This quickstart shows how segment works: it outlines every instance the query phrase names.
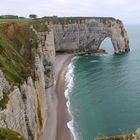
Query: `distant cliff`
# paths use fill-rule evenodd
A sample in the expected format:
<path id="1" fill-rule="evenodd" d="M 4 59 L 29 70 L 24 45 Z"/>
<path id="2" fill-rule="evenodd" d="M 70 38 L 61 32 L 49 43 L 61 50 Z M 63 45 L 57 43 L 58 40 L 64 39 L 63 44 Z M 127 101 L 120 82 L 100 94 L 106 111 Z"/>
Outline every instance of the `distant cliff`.
<path id="1" fill-rule="evenodd" d="M 68 19 L 68 22 L 61 22 L 65 19 L 57 19 L 54 24 L 53 21 L 44 20 L 40 20 L 24 23 L 0 23 L 0 90 L 0 127 L 9 128 L 14 130 L 20 133 L 28 140 L 39 140 L 39 137 L 43 130 L 43 128 L 47 119 L 47 104 L 46 89 L 54 84 L 54 80 L 55 75 L 54 71 L 55 53 L 56 51 L 63 52 L 77 52 L 92 53 L 98 51 L 101 43 L 106 37 L 110 37 L 112 41 L 114 48 L 114 53 L 123 53 L 129 51 L 129 43 L 127 34 L 121 21 L 110 18 L 83 18 L 74 20 Z"/>
<path id="2" fill-rule="evenodd" d="M 122 53 L 129 51 L 129 42 L 126 30 L 125 30 L 122 22 L 113 18 L 91 18 L 89 19 L 82 19 L 81 22 L 77 23 L 67 24 L 61 25 L 63 24 L 57 24 L 53 25 L 54 34 L 55 40 L 55 45 L 56 51 L 73 52 L 85 52 L 89 53 L 96 52 L 100 47 L 100 45 L 105 38 L 109 37 L 111 39 L 114 49 L 115 54 Z"/>

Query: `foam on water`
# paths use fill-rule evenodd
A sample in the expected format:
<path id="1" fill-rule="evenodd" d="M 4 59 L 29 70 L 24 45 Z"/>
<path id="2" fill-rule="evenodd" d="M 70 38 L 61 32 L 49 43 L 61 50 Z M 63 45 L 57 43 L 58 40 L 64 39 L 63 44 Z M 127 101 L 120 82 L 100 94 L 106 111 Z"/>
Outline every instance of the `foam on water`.
<path id="1" fill-rule="evenodd" d="M 65 77 L 66 89 L 64 93 L 67 100 L 67 103 L 66 104 L 68 108 L 68 111 L 71 117 L 71 121 L 68 122 L 67 125 L 71 132 L 74 139 L 75 140 L 76 140 L 76 136 L 75 131 L 73 125 L 73 117 L 71 113 L 70 106 L 70 95 L 72 91 L 72 89 L 74 85 L 74 80 L 73 82 L 74 78 L 74 68 L 73 61 L 76 59 L 78 59 L 78 57 L 74 57 L 71 61 L 71 62 L 68 66 L 68 70 Z"/>
<path id="2" fill-rule="evenodd" d="M 98 60 L 91 60 L 93 61 L 89 61 L 92 63 L 98 62 Z"/>

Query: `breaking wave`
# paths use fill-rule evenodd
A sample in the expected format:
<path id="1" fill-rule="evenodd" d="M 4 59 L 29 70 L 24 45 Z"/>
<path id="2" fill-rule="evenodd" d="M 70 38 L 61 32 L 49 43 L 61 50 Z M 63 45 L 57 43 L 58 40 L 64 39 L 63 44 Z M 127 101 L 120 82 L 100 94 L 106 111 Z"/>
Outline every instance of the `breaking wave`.
<path id="1" fill-rule="evenodd" d="M 74 122 L 72 114 L 70 108 L 70 95 L 72 91 L 74 84 L 74 60 L 78 59 L 78 57 L 74 57 L 71 61 L 71 62 L 68 66 L 68 70 L 65 76 L 66 89 L 64 93 L 67 100 L 66 106 L 67 104 L 68 111 L 71 117 L 71 121 L 68 122 L 67 125 L 71 132 L 74 139 L 75 140 L 76 140 L 76 136 L 74 126 L 73 127 L 74 123 Z"/>

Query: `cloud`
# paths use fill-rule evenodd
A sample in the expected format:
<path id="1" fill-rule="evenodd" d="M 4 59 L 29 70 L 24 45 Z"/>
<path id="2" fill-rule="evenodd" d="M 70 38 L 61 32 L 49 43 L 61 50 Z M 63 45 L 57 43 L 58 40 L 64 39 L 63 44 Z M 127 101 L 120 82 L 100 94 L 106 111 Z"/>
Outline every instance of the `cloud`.
<path id="1" fill-rule="evenodd" d="M 132 6 L 128 8 L 127 11 L 130 12 L 136 12 L 140 11 L 140 5 L 136 4 L 132 4 L 134 5 L 130 5 Z"/>
<path id="2" fill-rule="evenodd" d="M 64 16 L 104 16 L 115 17 L 121 19 L 126 23 L 128 23 L 135 22 L 140 23 L 140 15 L 137 13 L 140 12 L 140 1 L 138 0 L 101 0 L 103 1 L 95 0 L 2 0 L 0 6 L 0 14 L 13 14 L 21 16 L 27 16 L 32 13 L 34 13 L 41 17 L 42 16 L 49 16 L 53 15 Z"/>
<path id="3" fill-rule="evenodd" d="M 113 5 L 123 5 L 128 3 L 130 1 L 128 0 L 110 0 L 107 2 Z"/>

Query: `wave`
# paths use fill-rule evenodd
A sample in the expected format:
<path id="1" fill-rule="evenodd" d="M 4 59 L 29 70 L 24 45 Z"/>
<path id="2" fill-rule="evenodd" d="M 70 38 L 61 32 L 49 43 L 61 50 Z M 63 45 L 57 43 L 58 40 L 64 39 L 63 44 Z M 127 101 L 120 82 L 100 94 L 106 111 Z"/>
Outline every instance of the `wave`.
<path id="1" fill-rule="evenodd" d="M 66 106 L 67 104 L 68 111 L 71 117 L 71 121 L 68 122 L 67 125 L 71 132 L 74 139 L 75 140 L 76 140 L 76 136 L 74 126 L 73 127 L 74 123 L 74 122 L 72 114 L 70 108 L 70 95 L 72 91 L 74 84 L 74 64 L 73 64 L 75 59 L 78 59 L 78 57 L 74 57 L 71 61 L 71 62 L 68 66 L 68 70 L 65 76 L 66 89 L 64 93 L 67 100 Z"/>
<path id="2" fill-rule="evenodd" d="M 98 60 L 91 60 L 93 61 L 89 61 L 92 63 L 98 62 Z"/>

